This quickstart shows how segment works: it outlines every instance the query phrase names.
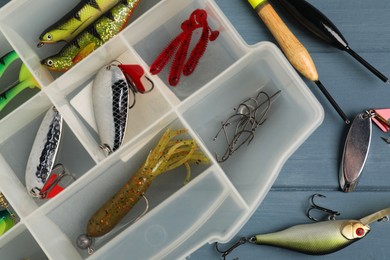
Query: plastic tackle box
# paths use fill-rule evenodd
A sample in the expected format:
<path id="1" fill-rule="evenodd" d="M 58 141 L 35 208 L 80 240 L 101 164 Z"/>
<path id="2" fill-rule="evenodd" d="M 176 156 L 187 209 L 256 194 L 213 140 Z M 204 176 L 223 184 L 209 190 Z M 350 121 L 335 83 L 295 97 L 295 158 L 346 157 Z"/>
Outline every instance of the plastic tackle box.
<path id="1" fill-rule="evenodd" d="M 46 46 L 36 49 L 37 39 L 41 31 L 77 4 L 79 0 L 13 0 L 0 10 L 0 56 L 14 48 L 42 86 L 42 90 L 10 113 L 0 121 L 0 190 L 6 197 L 20 218 L 20 222 L 0 238 L 0 259 L 46 259 L 171 259 L 184 258 L 206 243 L 229 241 L 247 221 L 263 200 L 286 160 L 322 122 L 324 110 L 276 46 L 265 41 L 252 46 L 247 46 L 213 0 L 168 0 L 158 1 L 142 0 L 134 13 L 131 23 L 123 31 L 63 75 L 50 72 L 40 65 L 40 60 L 58 51 L 61 46 Z M 210 43 L 196 70 L 191 76 L 183 77 L 177 87 L 169 87 L 166 70 L 156 76 L 148 75 L 157 86 L 151 93 L 137 96 L 136 106 L 130 110 L 127 138 L 124 146 L 106 158 L 100 148 L 90 100 L 92 82 L 97 71 L 114 60 L 140 64 L 147 72 L 151 63 L 167 43 L 180 32 L 180 24 L 197 8 L 205 9 L 208 14 L 210 26 L 220 32 L 219 39 Z M 76 247 L 75 242 L 78 235 L 85 232 L 86 224 L 91 214 L 119 188 L 138 168 L 167 127 L 189 129 L 188 134 L 197 141 L 211 161 L 210 165 L 192 167 L 192 179 L 184 186 L 185 170 L 181 169 L 159 176 L 147 192 L 150 205 L 150 211 L 139 220 L 122 230 L 116 230 L 99 240 L 92 256 Z M 25 167 L 36 132 L 46 111 L 54 104 L 65 120 L 63 143 L 58 159 L 78 179 L 52 200 L 35 200 L 28 195 L 25 186 Z M 252 142 L 238 151 L 227 161 L 220 164 L 214 158 L 215 152 L 223 150 L 223 143 L 212 141 L 223 121 L 241 101 L 256 94 L 260 89 L 271 94 L 281 89 L 281 94 L 273 103 L 266 122 L 258 129 Z M 133 219 L 142 209 L 143 205 L 138 205 L 125 220 Z"/>

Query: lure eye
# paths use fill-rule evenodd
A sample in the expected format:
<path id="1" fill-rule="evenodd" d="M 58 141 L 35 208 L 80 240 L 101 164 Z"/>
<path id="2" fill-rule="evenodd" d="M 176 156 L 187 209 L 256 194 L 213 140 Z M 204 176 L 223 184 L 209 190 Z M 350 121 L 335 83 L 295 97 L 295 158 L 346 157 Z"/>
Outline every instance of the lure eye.
<path id="1" fill-rule="evenodd" d="M 46 61 L 46 65 L 52 67 L 54 63 L 53 60 L 50 59 Z"/>
<path id="2" fill-rule="evenodd" d="M 52 40 L 53 38 L 51 34 L 47 34 L 47 37 L 46 35 L 47 40 Z"/>
<path id="3" fill-rule="evenodd" d="M 358 237 L 362 237 L 365 233 L 365 230 L 362 228 L 357 228 L 356 230 L 356 234 Z"/>

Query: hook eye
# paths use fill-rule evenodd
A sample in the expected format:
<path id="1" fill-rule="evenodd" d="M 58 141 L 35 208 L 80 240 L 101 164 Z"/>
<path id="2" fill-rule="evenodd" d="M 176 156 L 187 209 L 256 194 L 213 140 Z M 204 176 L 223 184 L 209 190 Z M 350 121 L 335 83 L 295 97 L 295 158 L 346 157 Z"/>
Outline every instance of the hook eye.
<path id="1" fill-rule="evenodd" d="M 312 216 L 311 211 L 314 210 L 318 210 L 324 212 L 328 214 L 328 220 L 334 220 L 337 218 L 335 217 L 341 214 L 337 211 L 336 211 L 326 208 L 319 206 L 314 202 L 314 198 L 317 197 L 326 198 L 326 196 L 321 194 L 313 194 L 311 198 L 311 205 L 309 209 L 307 210 L 306 214 L 308 218 L 314 221 L 318 222 L 319 220 L 316 218 Z"/>

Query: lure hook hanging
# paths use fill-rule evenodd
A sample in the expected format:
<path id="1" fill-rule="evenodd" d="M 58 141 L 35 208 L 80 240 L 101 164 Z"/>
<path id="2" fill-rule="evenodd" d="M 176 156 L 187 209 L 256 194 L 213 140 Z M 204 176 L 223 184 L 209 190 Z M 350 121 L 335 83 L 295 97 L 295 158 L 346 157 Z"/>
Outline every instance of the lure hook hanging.
<path id="1" fill-rule="evenodd" d="M 326 213 L 330 216 L 328 216 L 328 220 L 335 220 L 336 216 L 340 215 L 341 214 L 337 211 L 336 211 L 326 208 L 319 206 L 314 202 L 314 198 L 317 197 L 326 198 L 326 196 L 321 194 L 313 194 L 311 198 L 311 205 L 309 209 L 307 210 L 306 214 L 308 218 L 314 221 L 318 222 L 319 220 L 310 214 L 312 210 L 318 210 Z"/>
<path id="2" fill-rule="evenodd" d="M 227 255 L 229 255 L 233 250 L 239 246 L 248 242 L 248 239 L 246 237 L 242 237 L 234 244 L 226 250 L 220 250 L 219 246 L 218 248 L 218 243 L 215 243 L 215 247 L 217 251 L 217 252 L 221 253 L 221 258 L 225 260 Z M 236 259 L 238 259 L 237 257 Z"/>

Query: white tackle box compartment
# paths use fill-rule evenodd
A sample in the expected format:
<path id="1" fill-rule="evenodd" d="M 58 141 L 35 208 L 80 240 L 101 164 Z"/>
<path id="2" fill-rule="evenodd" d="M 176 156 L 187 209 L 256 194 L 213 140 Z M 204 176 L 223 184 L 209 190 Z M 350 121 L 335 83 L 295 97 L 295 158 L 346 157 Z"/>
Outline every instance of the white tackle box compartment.
<path id="1" fill-rule="evenodd" d="M 0 258 L 9 260 L 18 259 L 173 259 L 184 258 L 206 243 L 229 241 L 247 221 L 265 197 L 286 160 L 322 122 L 324 114 L 321 106 L 276 46 L 265 41 L 253 46 L 247 46 L 213 0 L 183 0 L 141 1 L 134 13 L 131 22 L 123 31 L 68 71 L 62 74 L 50 72 L 40 64 L 40 60 L 58 51 L 64 44 L 36 48 L 40 32 L 77 4 L 79 0 L 13 0 L 0 10 L 0 56 L 14 49 L 42 86 L 42 90 L 32 94 L 28 100 L 7 113 L 0 121 L 0 189 L 20 218 L 20 222 L 0 238 Z M 75 242 L 78 235 L 84 233 L 88 219 L 141 165 L 167 127 L 189 129 L 188 134 L 195 139 L 211 161 L 210 165 L 192 166 L 192 180 L 184 186 L 185 170 L 180 168 L 158 177 L 146 193 L 150 204 L 150 211 L 139 220 L 122 230 L 116 230 L 99 240 L 92 255 L 77 248 Z M 125 144 L 107 158 L 100 149 L 90 99 L 92 81 L 97 71 L 114 60 L 141 65 L 156 85 L 151 93 L 137 96 L 137 104 L 130 110 L 128 131 Z M 59 159 L 78 179 L 50 201 L 33 199 L 27 194 L 24 177 L 26 164 L 37 129 L 46 111 L 54 105 L 62 115 L 66 125 Z M 168 69 L 155 76 L 148 74 L 150 64 L 162 50 L 180 31 L 180 25 L 198 7 L 207 10 L 210 28 L 220 31 L 218 39 L 210 43 L 195 72 L 187 78 L 183 76 L 177 87 L 172 87 L 167 83 Z M 239 150 L 226 162 L 218 163 L 214 157 L 215 152 L 223 150 L 223 143 L 212 141 L 224 121 L 238 104 L 262 90 L 272 94 L 281 89 L 281 93 L 273 103 L 266 122 L 258 129 L 252 142 Z M 135 218 L 143 208 L 142 201 L 125 219 Z"/>

